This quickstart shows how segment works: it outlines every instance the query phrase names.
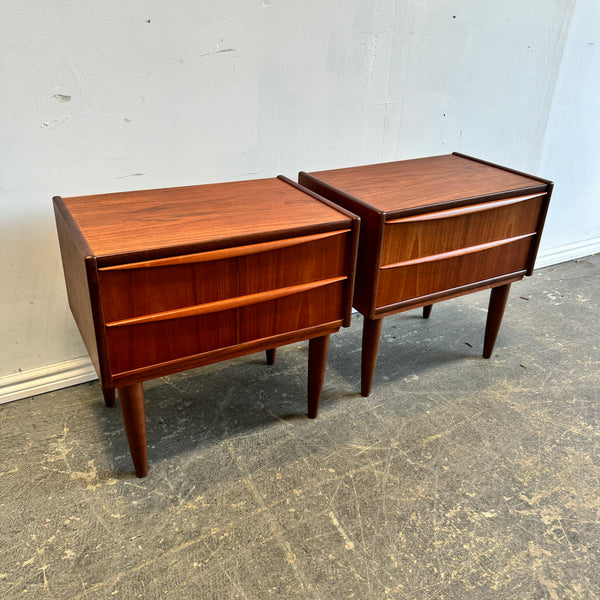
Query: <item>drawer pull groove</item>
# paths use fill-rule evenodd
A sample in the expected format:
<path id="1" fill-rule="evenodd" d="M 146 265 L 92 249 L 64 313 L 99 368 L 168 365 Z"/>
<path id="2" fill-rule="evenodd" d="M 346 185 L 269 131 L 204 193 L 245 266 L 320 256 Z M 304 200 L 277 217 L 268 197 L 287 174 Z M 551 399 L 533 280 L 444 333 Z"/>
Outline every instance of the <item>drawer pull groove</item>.
<path id="1" fill-rule="evenodd" d="M 545 196 L 545 193 L 539 193 L 502 200 L 467 206 L 459 208 L 445 210 L 405 217 L 388 221 L 387 224 L 394 224 L 426 221 L 451 218 L 494 209 L 529 200 L 540 197 Z"/>
<path id="2" fill-rule="evenodd" d="M 173 319 L 196 316 L 233 309 L 277 299 L 292 295 L 301 293 L 347 280 L 346 275 L 307 283 L 222 300 L 141 316 L 106 323 L 107 328 L 149 323 Z"/>
<path id="3" fill-rule="evenodd" d="M 383 265 L 380 267 L 382 270 L 408 266 L 438 261 L 478 252 L 519 241 L 520 240 L 536 236 L 535 232 L 518 236 L 492 242 L 485 243 L 465 248 L 422 257 L 390 264 Z"/>
<path id="4" fill-rule="evenodd" d="M 336 231 L 299 237 L 228 248 L 191 254 L 137 262 L 104 267 L 98 270 L 103 271 L 108 271 L 151 268 L 194 263 L 213 261 L 265 252 L 307 243 L 334 236 L 349 233 L 350 229 Z"/>

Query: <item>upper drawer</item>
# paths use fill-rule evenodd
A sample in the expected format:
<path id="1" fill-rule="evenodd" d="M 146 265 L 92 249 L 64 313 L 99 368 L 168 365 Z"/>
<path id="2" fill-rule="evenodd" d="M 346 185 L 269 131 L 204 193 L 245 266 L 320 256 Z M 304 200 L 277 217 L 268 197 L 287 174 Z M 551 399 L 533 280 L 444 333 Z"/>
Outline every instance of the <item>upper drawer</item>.
<path id="1" fill-rule="evenodd" d="M 387 222 L 385 226 L 380 264 L 383 266 L 479 245 L 485 243 L 511 238 L 536 232 L 540 213 L 545 193 L 512 198 L 408 217 Z"/>
<path id="2" fill-rule="evenodd" d="M 104 322 L 111 322 L 194 306 L 340 276 L 348 276 L 352 246 L 350 229 L 336 232 L 319 234 L 200 253 L 101 268 L 99 272 L 100 293 Z"/>

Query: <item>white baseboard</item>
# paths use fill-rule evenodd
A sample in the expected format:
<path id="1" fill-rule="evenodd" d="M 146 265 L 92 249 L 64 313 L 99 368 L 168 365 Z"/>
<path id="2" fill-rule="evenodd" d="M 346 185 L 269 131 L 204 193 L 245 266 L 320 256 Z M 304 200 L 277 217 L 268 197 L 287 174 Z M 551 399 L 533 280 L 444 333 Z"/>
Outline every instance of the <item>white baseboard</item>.
<path id="1" fill-rule="evenodd" d="M 600 253 L 600 238 L 592 239 L 578 242 L 539 252 L 537 258 L 535 265 L 536 269 L 541 268 Z"/>
<path id="2" fill-rule="evenodd" d="M 0 377 L 0 404 L 48 392 L 97 379 L 97 375 L 88 356 L 71 360 L 5 376 Z M 592 255 L 600 252 L 600 237 L 544 251 L 539 253 L 534 267 L 537 269 Z"/>
<path id="3" fill-rule="evenodd" d="M 97 379 L 97 375 L 89 357 L 83 357 L 37 368 L 0 377 L 0 404 L 33 396 Z"/>

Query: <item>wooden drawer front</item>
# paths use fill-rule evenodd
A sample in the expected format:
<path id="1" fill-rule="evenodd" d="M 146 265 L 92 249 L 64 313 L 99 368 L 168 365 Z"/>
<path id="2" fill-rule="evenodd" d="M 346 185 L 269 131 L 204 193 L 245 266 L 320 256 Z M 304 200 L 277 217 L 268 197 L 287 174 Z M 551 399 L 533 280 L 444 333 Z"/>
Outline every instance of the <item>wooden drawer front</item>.
<path id="1" fill-rule="evenodd" d="M 409 217 L 388 222 L 385 226 L 380 265 L 388 265 L 426 256 L 433 255 L 536 232 L 540 210 L 545 194 L 540 194 L 502 200 Z"/>
<path id="2" fill-rule="evenodd" d="M 316 288 L 305 293 L 292 296 L 260 304 L 251 305 L 240 309 L 239 330 L 239 337 L 241 343 L 294 331 L 318 325 L 342 320 L 345 315 L 345 302 L 347 291 L 347 281 L 341 280 L 326 286 Z"/>
<path id="3" fill-rule="evenodd" d="M 347 280 L 336 278 L 333 282 L 302 292 L 237 308 L 193 316 L 109 326 L 106 330 L 110 368 L 113 375 L 176 360 L 254 340 L 265 338 L 331 322 L 338 321 L 340 325 L 344 315 Z"/>
<path id="4" fill-rule="evenodd" d="M 506 244 L 501 244 L 473 252 L 465 253 L 438 260 L 419 260 L 400 266 L 382 268 L 380 272 L 376 303 L 378 308 L 475 283 L 496 277 L 522 271 L 526 268 L 533 237 L 526 236 Z"/>
<path id="5" fill-rule="evenodd" d="M 127 325 L 107 328 L 106 332 L 110 369 L 113 375 L 174 360 L 223 347 L 234 345 L 236 341 L 236 309 L 199 316 Z"/>
<path id="6" fill-rule="evenodd" d="M 351 231 L 343 231 L 196 254 L 99 269 L 101 303 L 105 322 L 110 322 L 214 302 L 231 298 L 349 274 L 347 273 L 351 248 Z"/>

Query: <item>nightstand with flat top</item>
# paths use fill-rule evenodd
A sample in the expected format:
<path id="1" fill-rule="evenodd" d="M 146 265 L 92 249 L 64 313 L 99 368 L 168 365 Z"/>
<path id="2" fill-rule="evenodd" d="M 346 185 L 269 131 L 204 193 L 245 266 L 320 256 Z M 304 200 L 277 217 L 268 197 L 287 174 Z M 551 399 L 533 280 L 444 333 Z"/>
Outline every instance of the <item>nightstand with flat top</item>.
<path id="1" fill-rule="evenodd" d="M 423 317 L 429 317 L 433 303 L 477 291 L 491 288 L 483 354 L 487 359 L 491 356 L 507 300 L 511 284 L 532 273 L 553 184 L 549 181 L 461 154 L 449 155 L 299 174 L 299 183 L 361 217 L 361 227 L 354 306 L 364 316 L 361 367 L 361 392 L 364 397 L 369 395 L 376 363 L 383 317 L 414 308 L 423 307 Z"/>
<path id="2" fill-rule="evenodd" d="M 267 351 L 267 362 L 273 363 L 277 346 L 308 339 L 308 417 L 317 416 L 330 334 L 349 325 L 360 219 L 283 177 L 277 178 L 175 188 L 54 199 L 56 221 L 70 307 L 101 382 L 106 404 L 113 406 L 117 389 L 136 474 L 141 477 L 147 474 L 147 451 L 143 381 L 258 351 Z"/>

